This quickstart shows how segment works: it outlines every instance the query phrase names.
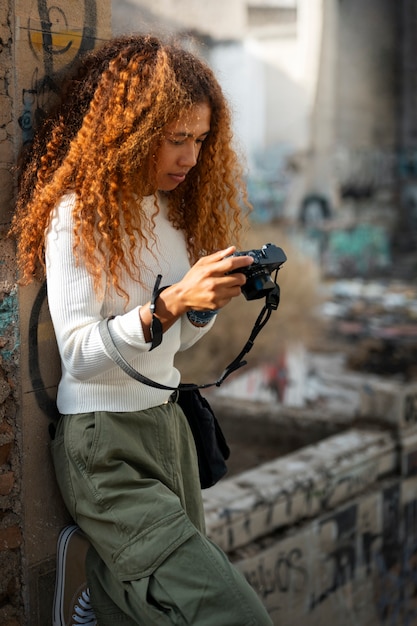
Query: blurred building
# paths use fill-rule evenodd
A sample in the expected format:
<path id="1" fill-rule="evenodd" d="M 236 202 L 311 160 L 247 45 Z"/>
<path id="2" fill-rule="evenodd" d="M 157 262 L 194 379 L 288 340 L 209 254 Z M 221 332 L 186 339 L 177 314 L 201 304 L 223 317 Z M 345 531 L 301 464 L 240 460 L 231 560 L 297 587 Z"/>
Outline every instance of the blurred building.
<path id="1" fill-rule="evenodd" d="M 289 178 L 286 163 L 289 156 L 306 152 L 310 142 L 310 122 L 314 105 L 319 66 L 322 16 L 323 9 L 321 0 L 238 0 L 205 2 L 201 0 L 167 0 L 156 3 L 146 0 L 113 0 L 113 32 L 120 33 L 135 31 L 161 33 L 193 38 L 194 44 L 214 68 L 233 107 L 237 144 L 247 158 L 250 175 L 251 190 L 258 202 L 259 219 L 268 219 L 281 212 L 287 192 Z"/>
<path id="2" fill-rule="evenodd" d="M 200 0 L 114 0 L 113 5 L 113 32 L 144 31 L 190 36 L 215 69 L 233 105 L 237 139 L 248 159 L 250 189 L 258 218 L 265 221 L 283 217 L 310 225 L 333 217 L 349 227 L 361 222 L 382 227 L 392 241 L 400 235 L 402 249 L 413 246 L 417 220 L 416 160 L 413 153 L 417 139 L 417 123 L 414 109 L 417 5 L 415 0 L 239 0 L 205 2 Z"/>

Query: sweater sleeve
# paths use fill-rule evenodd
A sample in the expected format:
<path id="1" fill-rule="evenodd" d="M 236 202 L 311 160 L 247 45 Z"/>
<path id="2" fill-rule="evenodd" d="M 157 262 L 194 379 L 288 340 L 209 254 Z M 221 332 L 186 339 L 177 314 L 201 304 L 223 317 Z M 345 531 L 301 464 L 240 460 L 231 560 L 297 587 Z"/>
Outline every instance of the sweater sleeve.
<path id="1" fill-rule="evenodd" d="M 62 199 L 55 212 L 46 238 L 46 265 L 48 301 L 51 316 L 61 357 L 66 370 L 77 380 L 87 380 L 103 373 L 115 366 L 112 360 L 106 355 L 98 329 L 98 324 L 105 314 L 104 307 L 104 277 L 103 275 L 102 296 L 97 297 L 93 285 L 93 279 L 81 262 L 77 262 L 73 249 L 73 228 L 72 211 L 75 201 L 75 194 L 69 194 Z M 113 331 L 116 343 L 127 358 L 133 357 L 140 351 L 149 350 L 149 344 L 145 341 L 139 315 L 139 305 L 131 310 L 117 316 L 112 324 Z"/>
<path id="2" fill-rule="evenodd" d="M 181 345 L 178 351 L 184 351 L 192 346 L 202 337 L 210 330 L 215 322 L 216 316 L 211 319 L 206 325 L 199 327 L 196 326 L 191 323 L 185 314 L 181 319 L 182 326 L 181 331 Z"/>

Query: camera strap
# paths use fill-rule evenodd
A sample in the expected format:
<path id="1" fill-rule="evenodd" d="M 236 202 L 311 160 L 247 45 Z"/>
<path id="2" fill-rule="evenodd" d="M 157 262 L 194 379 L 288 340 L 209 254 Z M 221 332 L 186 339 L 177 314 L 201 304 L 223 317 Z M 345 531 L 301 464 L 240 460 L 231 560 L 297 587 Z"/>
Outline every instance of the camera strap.
<path id="1" fill-rule="evenodd" d="M 215 383 L 200 386 L 200 388 L 210 387 L 215 385 L 219 387 L 229 375 L 247 364 L 247 360 L 242 360 L 244 356 L 249 353 L 253 346 L 257 336 L 267 323 L 271 315 L 272 311 L 278 308 L 280 297 L 280 290 L 278 284 L 275 282 L 275 288 L 268 293 L 265 299 L 265 303 L 253 327 L 249 337 L 246 343 L 241 351 L 233 361 L 228 365 Z"/>
<path id="2" fill-rule="evenodd" d="M 216 386 L 219 387 L 226 379 L 231 374 L 247 364 L 243 357 L 247 355 L 252 348 L 256 338 L 259 333 L 264 327 L 270 318 L 272 311 L 277 309 L 280 301 L 280 290 L 278 285 L 275 281 L 275 288 L 269 291 L 265 298 L 265 303 L 253 327 L 248 340 L 239 354 L 224 370 L 220 377 L 215 382 L 198 385 L 199 384 L 181 384 L 177 387 L 172 387 L 164 385 L 145 376 L 132 367 L 128 361 L 122 355 L 115 344 L 109 328 L 109 323 L 114 317 L 114 316 L 101 320 L 99 324 L 99 330 L 101 338 L 108 354 L 116 364 L 124 370 L 129 376 L 146 385 L 163 390 L 174 391 L 181 389 L 186 390 L 205 389 Z"/>

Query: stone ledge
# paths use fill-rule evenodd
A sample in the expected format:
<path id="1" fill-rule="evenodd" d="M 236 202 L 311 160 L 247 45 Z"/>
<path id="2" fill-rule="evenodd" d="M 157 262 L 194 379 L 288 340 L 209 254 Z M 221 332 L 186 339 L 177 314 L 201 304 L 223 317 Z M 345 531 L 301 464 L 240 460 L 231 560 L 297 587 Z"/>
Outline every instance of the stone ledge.
<path id="1" fill-rule="evenodd" d="M 368 380 L 366 384 L 361 388 L 360 401 L 359 418 L 370 418 L 377 420 L 381 423 L 396 427 L 398 429 L 405 429 L 412 428 L 417 426 L 417 383 L 411 383 L 405 384 L 400 382 L 379 379 L 377 380 Z"/>
<path id="2" fill-rule="evenodd" d="M 417 476 L 406 480 L 396 477 L 383 480 L 363 494 L 318 517 L 259 540 L 229 555 L 233 562 L 259 594 L 275 624 L 287 624 L 317 626 L 324 624 L 377 626 L 383 623 L 383 616 L 397 616 L 396 624 L 416 624 L 415 579 L 414 559 L 416 540 L 416 526 L 412 519 L 416 504 Z"/>
<path id="3" fill-rule="evenodd" d="M 379 432 L 368 430 L 351 429 L 343 433 L 330 437 L 316 444 L 279 458 L 232 478 L 224 480 L 203 493 L 208 535 L 226 552 L 236 549 L 277 530 L 331 510 L 341 503 L 363 492 L 383 477 L 399 471 L 399 456 L 397 443 L 389 432 Z"/>

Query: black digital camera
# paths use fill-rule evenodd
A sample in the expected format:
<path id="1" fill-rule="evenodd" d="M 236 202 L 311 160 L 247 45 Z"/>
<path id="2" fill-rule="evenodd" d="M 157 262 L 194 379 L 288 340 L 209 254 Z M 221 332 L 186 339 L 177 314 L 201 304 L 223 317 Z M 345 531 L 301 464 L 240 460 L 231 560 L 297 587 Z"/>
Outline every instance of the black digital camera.
<path id="1" fill-rule="evenodd" d="M 231 273 L 243 273 L 246 277 L 246 284 L 240 289 L 247 300 L 253 300 L 262 298 L 267 296 L 270 291 L 277 289 L 277 285 L 271 276 L 271 272 L 278 270 L 287 259 L 286 255 L 282 249 L 270 243 L 264 245 L 262 249 L 236 252 L 230 256 L 251 256 L 254 260 L 252 264 L 232 271 Z"/>

